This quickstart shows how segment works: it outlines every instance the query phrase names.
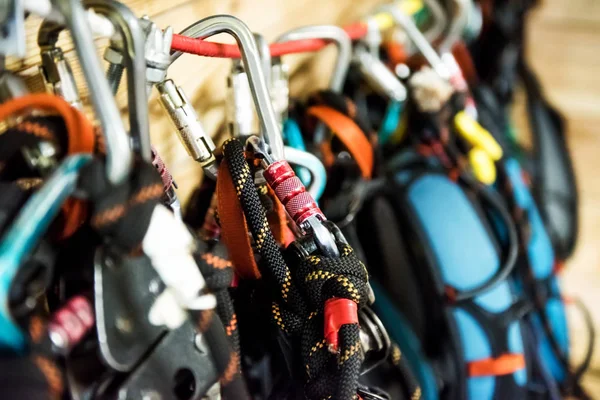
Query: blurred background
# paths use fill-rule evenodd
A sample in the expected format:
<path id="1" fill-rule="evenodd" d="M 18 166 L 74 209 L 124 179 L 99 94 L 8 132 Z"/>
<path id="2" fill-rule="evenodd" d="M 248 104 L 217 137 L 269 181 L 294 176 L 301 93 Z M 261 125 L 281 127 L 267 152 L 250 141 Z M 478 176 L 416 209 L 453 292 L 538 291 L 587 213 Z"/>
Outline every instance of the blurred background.
<path id="1" fill-rule="evenodd" d="M 600 167 L 600 135 L 596 132 L 600 122 L 600 75 L 596 72 L 600 66 L 600 2 L 596 0 L 543 0 L 530 15 L 527 38 L 528 60 L 539 75 L 548 98 L 566 117 L 568 141 L 574 162 L 580 194 L 580 237 L 575 254 L 569 261 L 563 273 L 565 295 L 580 297 L 593 314 L 596 330 L 600 332 L 600 310 L 596 307 L 600 302 L 600 251 L 597 246 L 600 241 L 600 178 L 598 174 Z M 589 339 L 582 322 L 576 312 L 570 312 L 571 342 L 575 359 L 582 354 Z M 590 392 L 600 399 L 600 352 L 596 351 L 589 371 L 584 381 Z M 526 124 L 518 106 L 515 112 L 515 119 L 520 129 L 526 130 Z"/>
<path id="2" fill-rule="evenodd" d="M 566 117 L 568 126 L 568 141 L 573 155 L 580 193 L 580 236 L 576 253 L 563 271 L 565 294 L 579 296 L 594 314 L 596 330 L 600 331 L 600 309 L 594 307 L 600 303 L 600 252 L 597 245 L 600 240 L 600 160 L 600 136 L 596 131 L 600 123 L 600 0 L 542 0 L 529 17 L 527 37 L 528 59 L 537 73 L 550 100 Z M 263 34 L 267 40 L 272 40 L 280 33 L 302 25 L 317 24 L 345 24 L 356 20 L 387 0 L 298 0 L 292 1 L 270 0 L 122 0 L 139 16 L 147 14 L 161 27 L 172 26 L 176 33 L 202 17 L 222 13 L 230 13 L 244 20 L 251 28 Z M 231 61 L 202 58 L 186 55 L 170 69 L 170 76 L 175 77 L 179 85 L 185 87 L 206 129 L 214 135 L 218 145 L 224 138 L 223 112 L 226 76 Z M 179 196 L 185 202 L 191 191 L 202 178 L 201 170 L 180 145 L 158 103 L 153 101 L 150 107 L 152 139 L 180 186 Z M 322 53 L 330 53 L 316 58 L 310 55 L 292 56 L 291 71 L 295 76 L 292 82 L 292 93 L 305 92 L 327 83 L 332 66 L 333 49 L 326 49 Z M 30 85 L 35 87 L 39 57 L 35 44 L 38 20 L 29 17 L 27 24 L 29 56 L 20 62 L 8 60 L 8 67 L 19 71 L 31 80 Z M 569 314 L 574 359 L 580 357 L 589 340 L 579 316 L 574 312 Z M 596 352 L 585 382 L 591 393 L 600 397 L 600 352 Z M 527 125 L 521 99 L 516 105 L 513 116 L 522 137 L 526 137 Z M 81 69 L 72 56 L 70 60 L 77 79 L 81 83 Z M 61 46 L 65 51 L 73 48 L 67 35 L 63 35 Z M 124 87 L 118 97 L 122 110 L 127 107 Z M 82 100 L 86 102 L 87 90 L 81 85 Z M 232 41 L 226 36 L 214 38 L 219 41 Z"/>

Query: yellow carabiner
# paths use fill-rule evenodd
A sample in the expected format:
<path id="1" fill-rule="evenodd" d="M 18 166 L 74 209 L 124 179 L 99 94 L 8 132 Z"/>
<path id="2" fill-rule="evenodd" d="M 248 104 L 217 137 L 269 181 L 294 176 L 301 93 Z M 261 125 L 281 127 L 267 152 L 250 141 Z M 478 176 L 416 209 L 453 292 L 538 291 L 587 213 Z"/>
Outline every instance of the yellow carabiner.
<path id="1" fill-rule="evenodd" d="M 492 160 L 497 161 L 502 158 L 503 152 L 501 147 L 491 134 L 474 119 L 465 112 L 461 110 L 454 118 L 454 125 L 459 134 L 472 145 L 479 148 L 487 153 L 487 154 Z"/>
<path id="2" fill-rule="evenodd" d="M 495 183 L 497 174 L 496 167 L 489 155 L 486 151 L 478 147 L 473 147 L 468 154 L 468 158 L 474 174 L 479 181 L 487 185 L 491 185 Z"/>

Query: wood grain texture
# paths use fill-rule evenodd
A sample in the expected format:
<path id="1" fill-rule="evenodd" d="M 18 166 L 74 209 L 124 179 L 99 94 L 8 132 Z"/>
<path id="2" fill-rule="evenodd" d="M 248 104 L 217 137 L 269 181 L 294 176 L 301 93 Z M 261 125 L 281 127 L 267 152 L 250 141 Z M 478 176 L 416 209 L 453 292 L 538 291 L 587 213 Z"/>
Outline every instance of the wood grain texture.
<path id="1" fill-rule="evenodd" d="M 528 30 L 528 56 L 533 67 L 538 73 L 551 102 L 564 113 L 568 124 L 568 141 L 573 157 L 580 194 L 580 234 L 577 248 L 564 273 L 563 286 L 566 294 L 580 297 L 590 309 L 594 318 L 596 331 L 600 332 L 600 252 L 597 247 L 600 240 L 600 180 L 599 176 L 600 162 L 600 136 L 597 131 L 600 124 L 600 51 L 600 2 L 593 0 L 546 0 L 532 13 Z M 569 319 L 574 362 L 580 360 L 586 346 L 588 338 L 581 317 L 572 309 L 568 315 Z M 593 398 L 600 398 L 600 351 L 595 351 L 592 366 L 584 381 Z M 517 118 L 521 127 L 525 124 L 522 118 Z"/>

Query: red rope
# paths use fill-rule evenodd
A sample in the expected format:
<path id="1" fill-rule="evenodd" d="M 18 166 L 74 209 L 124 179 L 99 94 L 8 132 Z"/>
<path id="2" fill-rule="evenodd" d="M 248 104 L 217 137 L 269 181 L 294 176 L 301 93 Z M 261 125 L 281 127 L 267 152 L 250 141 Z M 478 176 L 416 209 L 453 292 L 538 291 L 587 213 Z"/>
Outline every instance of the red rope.
<path id="1" fill-rule="evenodd" d="M 237 44 L 225 44 L 206 41 L 202 39 L 197 39 L 175 34 L 172 41 L 171 50 L 208 57 L 229 58 L 240 58 L 241 54 Z M 330 42 L 320 39 L 310 39 L 306 40 L 302 40 L 270 44 L 271 57 L 278 57 L 283 55 L 310 52 L 315 52 L 326 46 Z M 353 41 L 365 36 L 367 32 L 367 25 L 363 23 L 356 23 L 343 28 Z"/>

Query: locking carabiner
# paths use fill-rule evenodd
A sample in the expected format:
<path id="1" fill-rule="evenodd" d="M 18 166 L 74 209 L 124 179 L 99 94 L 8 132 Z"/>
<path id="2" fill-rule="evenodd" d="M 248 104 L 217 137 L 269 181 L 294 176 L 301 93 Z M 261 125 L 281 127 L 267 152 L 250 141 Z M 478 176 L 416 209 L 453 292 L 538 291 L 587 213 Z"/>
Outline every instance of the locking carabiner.
<path id="1" fill-rule="evenodd" d="M 128 136 L 121 120 L 120 113 L 114 100 L 109 86 L 104 76 L 99 59 L 95 51 L 94 42 L 83 7 L 78 0 L 52 0 L 53 6 L 64 16 L 65 24 L 71 31 L 75 47 L 90 94 L 91 101 L 105 137 L 107 152 L 107 175 L 112 183 L 122 182 L 129 174 L 133 158 L 128 141 Z M 63 29 L 62 25 L 52 22 L 46 22 L 40 29 L 38 37 L 38 44 L 42 47 L 52 48 L 56 46 L 58 35 Z"/>
<path id="2" fill-rule="evenodd" d="M 182 31 L 180 35 L 196 38 L 206 38 L 224 32 L 233 36 L 243 50 L 241 54 L 245 70 L 248 75 L 252 96 L 256 105 L 257 112 L 265 133 L 265 137 L 270 147 L 274 158 L 278 160 L 284 159 L 284 147 L 280 128 L 271 101 L 265 78 L 262 72 L 260 55 L 252 33 L 245 23 L 231 15 L 217 15 L 198 21 Z M 171 55 L 171 63 L 178 59 L 183 53 L 176 52 Z"/>

